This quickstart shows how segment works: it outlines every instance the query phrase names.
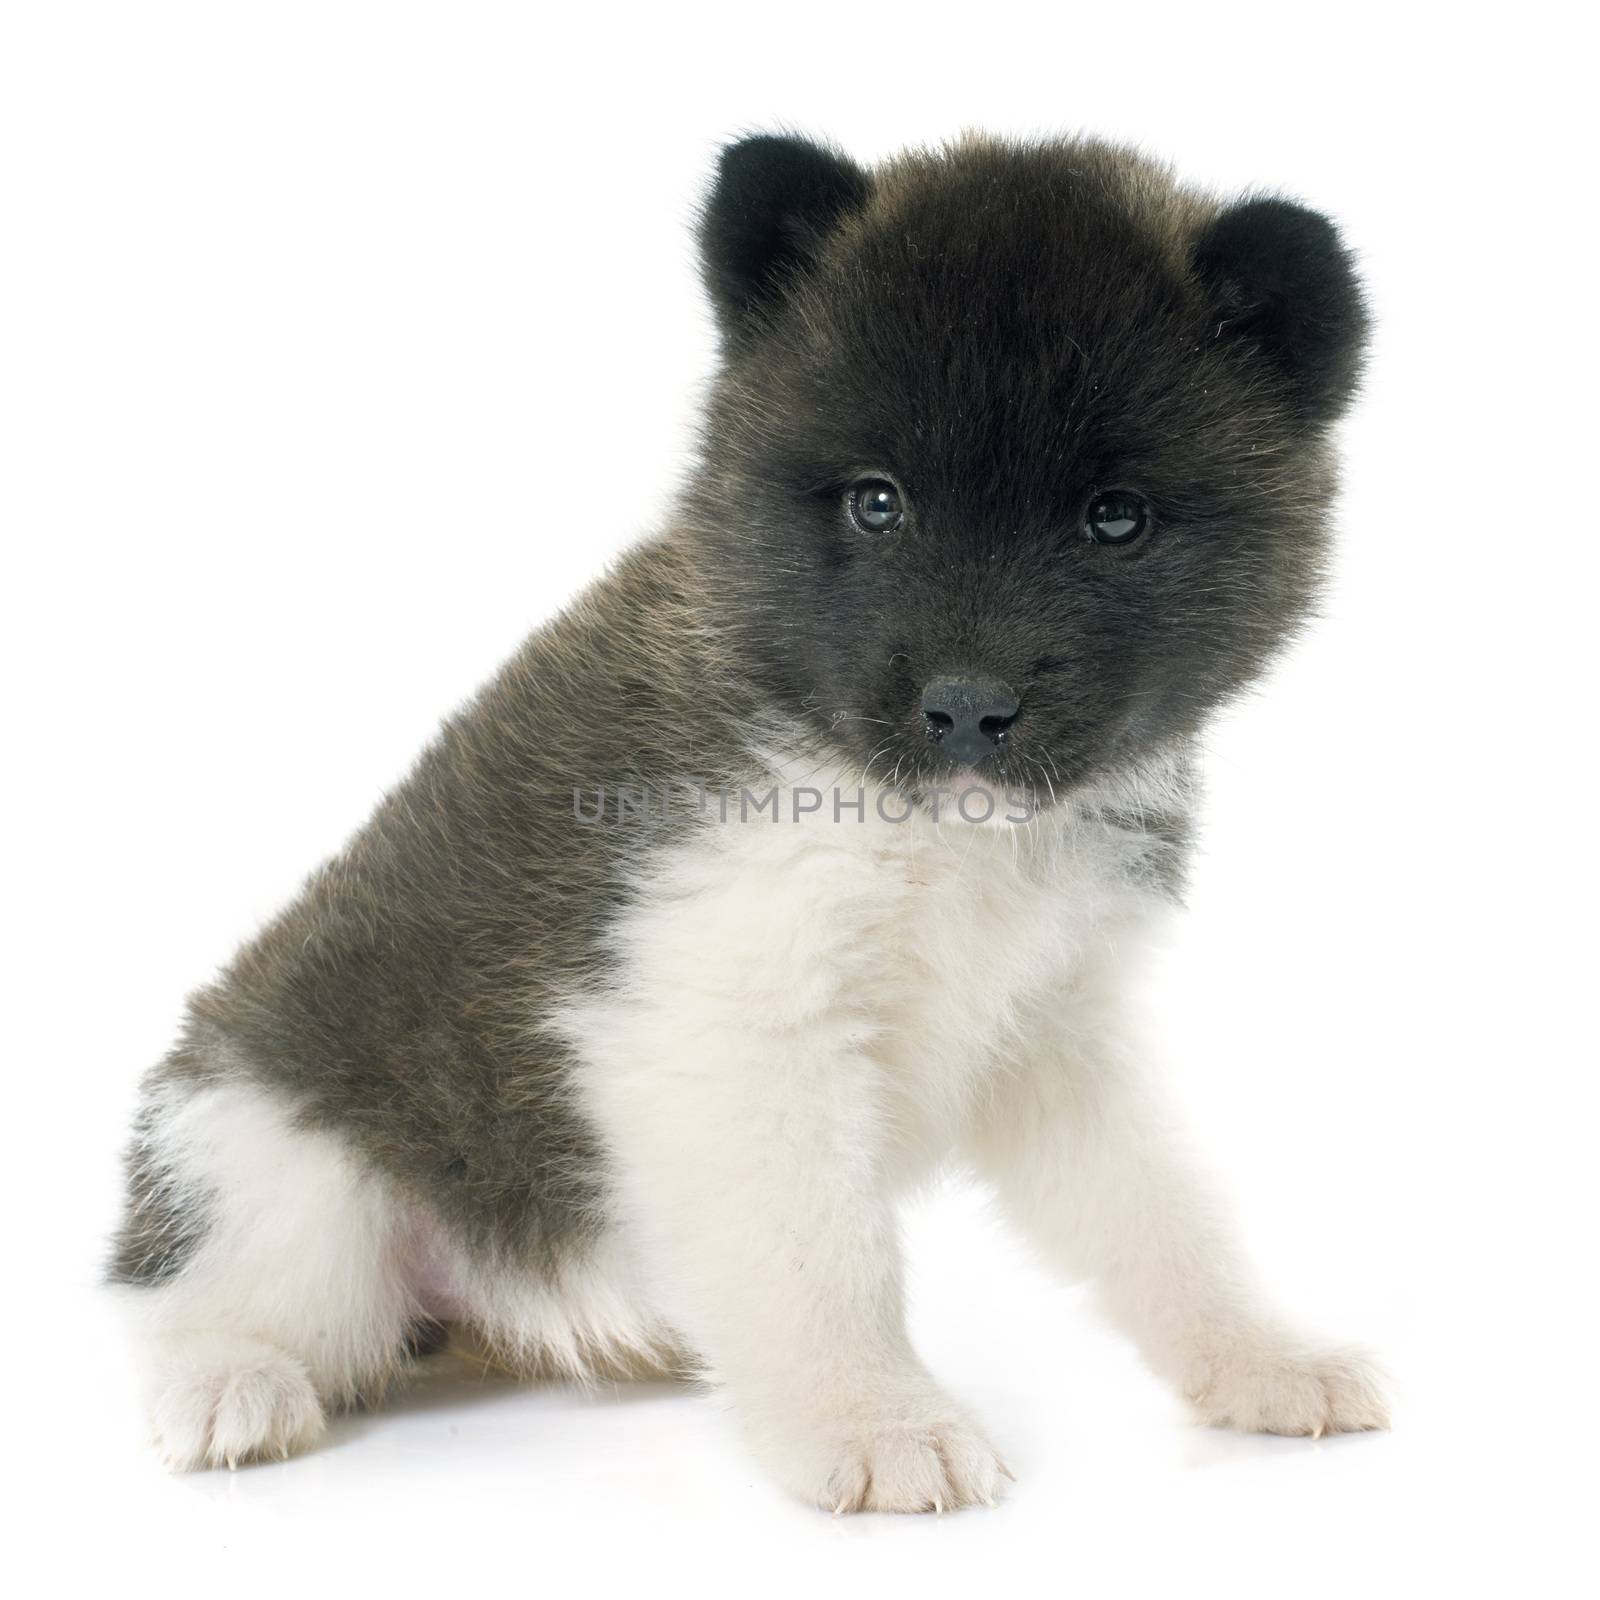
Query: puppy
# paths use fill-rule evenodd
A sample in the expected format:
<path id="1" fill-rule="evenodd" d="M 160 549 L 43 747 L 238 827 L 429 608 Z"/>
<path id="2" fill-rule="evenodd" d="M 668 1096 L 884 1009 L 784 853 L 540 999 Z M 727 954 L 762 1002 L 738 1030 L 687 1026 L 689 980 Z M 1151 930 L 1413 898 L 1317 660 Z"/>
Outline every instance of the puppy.
<path id="1" fill-rule="evenodd" d="M 109 1271 L 136 1319 L 160 1449 L 180 1468 L 283 1454 L 314 1441 L 331 1409 L 370 1399 L 453 1324 L 524 1372 L 702 1375 L 722 1388 L 771 1475 L 826 1509 L 927 1510 L 991 1501 L 1006 1470 L 980 1424 L 922 1365 L 905 1331 L 896 1199 L 947 1163 L 973 1171 L 1061 1273 L 1088 1278 L 1148 1362 L 1214 1423 L 1305 1436 L 1386 1425 L 1380 1379 L 1362 1354 L 1305 1337 L 1259 1291 L 1218 1205 L 1147 1080 L 1125 1000 L 1135 949 L 1180 897 L 1195 801 L 1192 752 L 1198 730 L 1294 634 L 1318 588 L 1334 474 L 1328 435 L 1357 383 L 1367 319 L 1349 256 L 1326 218 L 1278 198 L 1219 204 L 1135 153 L 1096 143 L 969 140 L 865 170 L 835 151 L 792 137 L 749 137 L 724 151 L 698 234 L 722 347 L 694 471 L 669 522 L 528 643 L 442 734 L 356 837 L 190 1006 L 179 1044 L 147 1079 L 128 1159 L 129 1199 Z"/>

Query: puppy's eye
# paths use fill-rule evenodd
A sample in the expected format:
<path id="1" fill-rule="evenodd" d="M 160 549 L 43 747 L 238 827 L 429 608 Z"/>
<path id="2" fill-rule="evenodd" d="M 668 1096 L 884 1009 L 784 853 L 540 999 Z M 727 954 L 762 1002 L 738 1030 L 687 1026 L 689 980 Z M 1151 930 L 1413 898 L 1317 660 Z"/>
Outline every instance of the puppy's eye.
<path id="1" fill-rule="evenodd" d="M 1095 497 L 1087 509 L 1084 526 L 1087 539 L 1102 545 L 1127 546 L 1136 542 L 1148 531 L 1154 520 L 1148 503 L 1139 495 L 1126 491 L 1112 491 Z"/>
<path id="2" fill-rule="evenodd" d="M 859 527 L 867 532 L 880 533 L 897 529 L 904 520 L 904 509 L 899 492 L 893 484 L 884 479 L 865 479 L 854 485 L 849 494 L 849 504 L 852 516 Z"/>

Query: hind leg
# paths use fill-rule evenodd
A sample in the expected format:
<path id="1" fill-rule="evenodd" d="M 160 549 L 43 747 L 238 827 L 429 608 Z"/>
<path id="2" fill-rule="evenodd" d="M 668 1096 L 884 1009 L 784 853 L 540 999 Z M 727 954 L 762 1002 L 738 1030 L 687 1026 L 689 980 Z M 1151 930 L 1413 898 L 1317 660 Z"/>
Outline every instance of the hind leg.
<path id="1" fill-rule="evenodd" d="M 110 1275 L 123 1289 L 138 1338 L 150 1412 L 160 1449 L 176 1469 L 229 1465 L 261 1456 L 283 1456 L 316 1440 L 328 1410 L 379 1393 L 403 1355 L 409 1331 L 420 1315 L 407 1279 L 407 1223 L 380 1181 L 360 1167 L 333 1135 L 295 1127 L 288 1103 L 268 1090 L 238 1080 L 204 1083 L 167 1080 L 150 1091 L 130 1160 L 134 1192 Z"/>

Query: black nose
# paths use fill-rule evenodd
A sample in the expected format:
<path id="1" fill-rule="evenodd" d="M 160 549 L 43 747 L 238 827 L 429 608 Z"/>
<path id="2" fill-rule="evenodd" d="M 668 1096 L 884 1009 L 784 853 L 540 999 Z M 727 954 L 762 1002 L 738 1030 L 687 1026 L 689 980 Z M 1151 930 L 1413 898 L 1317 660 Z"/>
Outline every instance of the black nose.
<path id="1" fill-rule="evenodd" d="M 921 704 L 929 735 L 953 761 L 973 764 L 996 750 L 1019 713 L 1017 698 L 1007 685 L 991 678 L 937 680 L 926 687 Z"/>

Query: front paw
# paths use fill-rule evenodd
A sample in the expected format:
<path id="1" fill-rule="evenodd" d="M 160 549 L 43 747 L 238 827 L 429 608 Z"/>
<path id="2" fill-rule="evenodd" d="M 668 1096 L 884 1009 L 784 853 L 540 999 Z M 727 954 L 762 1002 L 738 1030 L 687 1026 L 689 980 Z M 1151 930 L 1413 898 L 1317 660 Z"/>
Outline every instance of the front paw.
<path id="1" fill-rule="evenodd" d="M 976 1423 L 954 1402 L 935 1389 L 924 1393 L 855 1403 L 848 1411 L 809 1417 L 804 1425 L 767 1440 L 763 1453 L 789 1485 L 805 1498 L 836 1514 L 861 1511 L 942 1512 L 970 1505 L 994 1505 L 1003 1478 L 1012 1476 Z"/>
<path id="2" fill-rule="evenodd" d="M 1288 1340 L 1272 1345 L 1247 1344 L 1194 1359 L 1184 1386 L 1202 1421 L 1245 1431 L 1318 1437 L 1326 1433 L 1387 1429 L 1391 1424 L 1385 1374 L 1369 1355 L 1355 1347 L 1330 1347 Z"/>

